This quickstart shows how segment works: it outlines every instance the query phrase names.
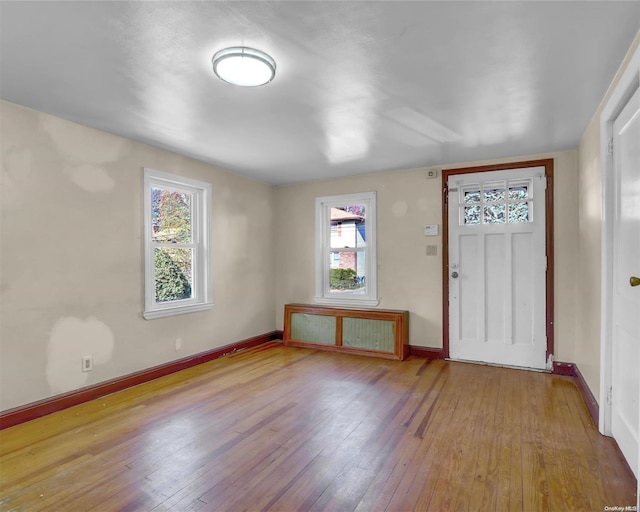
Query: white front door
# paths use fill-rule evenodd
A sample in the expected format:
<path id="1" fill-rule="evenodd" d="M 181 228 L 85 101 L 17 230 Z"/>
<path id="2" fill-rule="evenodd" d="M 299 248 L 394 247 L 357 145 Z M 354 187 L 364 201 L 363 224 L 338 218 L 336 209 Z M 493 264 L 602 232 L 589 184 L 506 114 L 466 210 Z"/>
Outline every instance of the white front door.
<path id="1" fill-rule="evenodd" d="M 546 368 L 545 299 L 546 288 L 545 235 L 545 167 L 529 168 L 453 175 L 448 178 L 449 288 L 449 346 L 450 358 L 540 369 Z"/>
<path id="2" fill-rule="evenodd" d="M 627 461 L 638 479 L 638 449 L 640 414 L 639 402 L 640 344 L 640 115 L 640 93 L 638 89 L 614 122 L 614 198 L 612 309 L 612 350 L 611 431 Z"/>

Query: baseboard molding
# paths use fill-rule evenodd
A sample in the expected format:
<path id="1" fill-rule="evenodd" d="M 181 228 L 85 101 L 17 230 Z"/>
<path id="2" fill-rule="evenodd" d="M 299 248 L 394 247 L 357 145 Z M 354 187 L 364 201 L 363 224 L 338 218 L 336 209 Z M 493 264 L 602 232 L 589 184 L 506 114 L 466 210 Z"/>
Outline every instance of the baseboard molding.
<path id="1" fill-rule="evenodd" d="M 576 375 L 576 368 L 575 364 L 571 363 L 557 362 L 554 361 L 553 366 L 553 374 L 566 376 L 575 377 Z"/>
<path id="2" fill-rule="evenodd" d="M 422 347 L 409 345 L 409 355 L 431 359 L 444 359 L 444 353 L 442 349 L 438 349 Z"/>
<path id="3" fill-rule="evenodd" d="M 282 339 L 282 331 L 274 331 L 260 335 L 208 351 L 193 355 L 97 384 L 18 407 L 0 413 L 0 430 L 14 426 L 103 396 L 183 370 L 221 357 L 240 350 L 250 348 L 274 340 Z"/>
<path id="4" fill-rule="evenodd" d="M 592 419 L 597 428 L 599 422 L 599 406 L 592 393 L 583 376 L 576 365 L 572 363 L 554 362 L 553 367 L 553 373 L 555 374 L 573 377 L 577 388 L 581 395 Z"/>
<path id="5" fill-rule="evenodd" d="M 594 423 L 597 429 L 599 422 L 599 406 L 578 367 L 576 365 L 575 370 L 576 371 L 575 378 L 577 387 L 583 398 Z"/>

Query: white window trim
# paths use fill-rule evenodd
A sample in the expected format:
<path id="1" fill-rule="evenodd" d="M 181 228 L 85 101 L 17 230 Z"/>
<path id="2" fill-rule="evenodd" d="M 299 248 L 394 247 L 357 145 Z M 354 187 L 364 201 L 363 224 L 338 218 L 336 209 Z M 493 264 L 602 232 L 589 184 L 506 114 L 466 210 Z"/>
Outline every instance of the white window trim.
<path id="1" fill-rule="evenodd" d="M 316 291 L 315 302 L 319 304 L 353 307 L 373 307 L 379 304 L 377 292 L 376 230 L 376 192 L 362 193 L 317 197 L 315 207 L 316 229 Z M 356 294 L 350 295 L 345 293 L 338 296 L 332 296 L 329 291 L 329 281 L 330 223 L 330 211 L 332 207 L 350 206 L 354 204 L 366 204 L 366 233 L 367 237 L 365 254 L 366 282 L 366 294 Z"/>
<path id="2" fill-rule="evenodd" d="M 170 316 L 207 310 L 213 307 L 210 263 L 211 259 L 210 238 L 211 184 L 176 175 L 145 168 L 144 173 L 144 233 L 145 273 L 145 304 L 143 317 L 148 320 Z M 151 190 L 152 186 L 162 186 L 190 192 L 193 198 L 193 212 L 192 216 L 193 228 L 192 236 L 195 243 L 194 253 L 193 280 L 192 285 L 194 292 L 192 299 L 159 303 L 155 302 L 155 277 L 154 248 L 151 235 L 152 231 L 151 206 Z"/>

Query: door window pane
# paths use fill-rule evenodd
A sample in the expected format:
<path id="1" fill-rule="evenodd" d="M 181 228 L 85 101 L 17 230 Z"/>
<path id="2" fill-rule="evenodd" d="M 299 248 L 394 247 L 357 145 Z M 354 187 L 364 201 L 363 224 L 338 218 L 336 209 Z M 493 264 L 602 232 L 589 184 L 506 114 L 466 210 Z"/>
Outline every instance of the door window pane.
<path id="1" fill-rule="evenodd" d="M 480 224 L 480 205 L 476 205 L 474 206 L 470 206 L 464 207 L 464 224 L 467 225 Z"/>
<path id="2" fill-rule="evenodd" d="M 488 205 L 484 207 L 484 223 L 490 224 L 506 223 L 505 216 L 505 204 L 496 204 L 494 205 Z"/>
<path id="3" fill-rule="evenodd" d="M 479 203 L 480 201 L 480 191 L 478 190 L 475 190 L 471 191 L 465 191 L 464 194 L 464 203 Z"/>
<path id="4" fill-rule="evenodd" d="M 505 188 L 493 188 L 489 189 L 484 189 L 484 202 L 492 202 L 503 201 L 505 196 Z"/>
<path id="5" fill-rule="evenodd" d="M 528 198 L 528 188 L 525 184 L 521 186 L 513 186 L 509 187 L 509 200 L 523 200 Z"/>
<path id="6" fill-rule="evenodd" d="M 529 222 L 529 202 L 523 202 L 521 203 L 515 203 L 509 204 L 509 214 L 508 223 L 524 223 Z"/>

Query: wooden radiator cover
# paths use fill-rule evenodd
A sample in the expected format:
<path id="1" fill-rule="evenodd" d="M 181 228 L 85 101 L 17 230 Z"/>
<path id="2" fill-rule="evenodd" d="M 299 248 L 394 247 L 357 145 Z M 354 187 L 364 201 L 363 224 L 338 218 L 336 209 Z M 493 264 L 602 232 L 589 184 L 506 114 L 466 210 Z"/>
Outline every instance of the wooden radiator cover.
<path id="1" fill-rule="evenodd" d="M 297 346 L 402 360 L 408 356 L 409 348 L 408 342 L 409 312 L 400 310 L 349 309 L 334 307 L 299 304 L 286 304 L 285 309 L 283 344 L 290 346 Z"/>

